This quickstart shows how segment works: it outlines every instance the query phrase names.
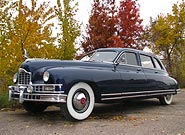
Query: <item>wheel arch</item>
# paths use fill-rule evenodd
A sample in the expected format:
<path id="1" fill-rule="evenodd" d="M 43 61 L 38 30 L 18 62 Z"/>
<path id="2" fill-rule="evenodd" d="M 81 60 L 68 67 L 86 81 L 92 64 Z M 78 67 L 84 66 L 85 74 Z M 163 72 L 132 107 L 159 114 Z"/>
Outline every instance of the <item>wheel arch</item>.
<path id="1" fill-rule="evenodd" d="M 98 87 L 96 83 L 92 81 L 84 80 L 76 80 L 74 81 L 69 84 L 68 91 L 69 93 L 69 91 L 74 85 L 82 82 L 88 84 L 92 89 L 94 93 L 95 99 L 95 101 L 96 103 L 100 101 L 101 97 L 99 96 L 101 95 Z"/>

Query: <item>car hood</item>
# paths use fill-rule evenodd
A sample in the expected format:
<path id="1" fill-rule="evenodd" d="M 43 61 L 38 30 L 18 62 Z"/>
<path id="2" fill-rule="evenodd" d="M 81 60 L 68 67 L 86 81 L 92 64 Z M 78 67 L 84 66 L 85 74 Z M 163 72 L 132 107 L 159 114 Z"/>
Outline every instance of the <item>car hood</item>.
<path id="1" fill-rule="evenodd" d="M 110 63 L 99 62 L 85 61 L 69 60 L 54 60 L 38 59 L 28 59 L 22 63 L 20 67 L 21 68 L 22 68 L 29 72 L 33 72 L 39 69 L 46 70 L 51 68 L 62 67 L 71 67 L 88 68 L 94 68 L 92 67 L 96 68 L 100 67 L 101 68 L 105 67 L 109 67 L 111 66 L 112 68 L 112 64 Z"/>

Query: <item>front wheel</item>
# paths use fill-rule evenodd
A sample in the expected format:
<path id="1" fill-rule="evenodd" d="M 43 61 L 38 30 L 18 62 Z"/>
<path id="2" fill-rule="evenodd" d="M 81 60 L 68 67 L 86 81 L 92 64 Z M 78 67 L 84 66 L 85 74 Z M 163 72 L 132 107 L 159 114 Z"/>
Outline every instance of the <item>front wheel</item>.
<path id="1" fill-rule="evenodd" d="M 163 105 L 170 105 L 171 104 L 173 99 L 173 95 L 171 94 L 167 95 L 164 96 L 159 98 L 160 103 Z"/>
<path id="2" fill-rule="evenodd" d="M 67 103 L 61 106 L 61 110 L 64 115 L 67 119 L 72 121 L 77 120 L 83 120 L 87 118 L 91 113 L 93 111 L 95 99 L 94 98 L 94 93 L 92 89 L 88 84 L 84 83 L 80 82 L 82 83 L 78 83 L 73 86 L 72 87 L 69 92 L 67 98 Z"/>
<path id="3" fill-rule="evenodd" d="M 23 107 L 27 112 L 32 113 L 42 113 L 48 106 L 45 104 L 40 103 L 28 102 L 24 102 L 23 105 Z"/>

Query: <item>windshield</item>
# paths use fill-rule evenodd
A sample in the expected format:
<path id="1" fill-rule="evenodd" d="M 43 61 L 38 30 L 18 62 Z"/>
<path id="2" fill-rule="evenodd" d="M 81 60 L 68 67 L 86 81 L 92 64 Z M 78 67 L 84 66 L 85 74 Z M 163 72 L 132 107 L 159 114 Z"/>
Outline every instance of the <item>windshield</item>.
<path id="1" fill-rule="evenodd" d="M 117 54 L 117 52 L 113 51 L 99 51 L 95 52 L 90 58 L 89 61 L 93 61 L 108 62 L 113 62 L 113 61 L 115 58 Z"/>
<path id="2" fill-rule="evenodd" d="M 87 54 L 80 59 L 82 61 L 89 61 L 92 56 L 92 54 L 93 56 L 95 52 L 94 51 Z"/>

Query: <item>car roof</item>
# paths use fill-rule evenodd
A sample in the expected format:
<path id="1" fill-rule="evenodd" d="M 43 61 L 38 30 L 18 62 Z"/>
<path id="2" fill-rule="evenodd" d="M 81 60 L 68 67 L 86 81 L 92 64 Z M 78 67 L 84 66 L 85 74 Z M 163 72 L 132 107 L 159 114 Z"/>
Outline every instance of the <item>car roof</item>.
<path id="1" fill-rule="evenodd" d="M 136 52 L 142 54 L 144 54 L 155 57 L 156 56 L 152 53 L 144 52 L 144 51 L 131 48 L 100 48 L 96 50 L 99 51 L 115 51 L 119 53 L 123 51 L 129 51 Z"/>

